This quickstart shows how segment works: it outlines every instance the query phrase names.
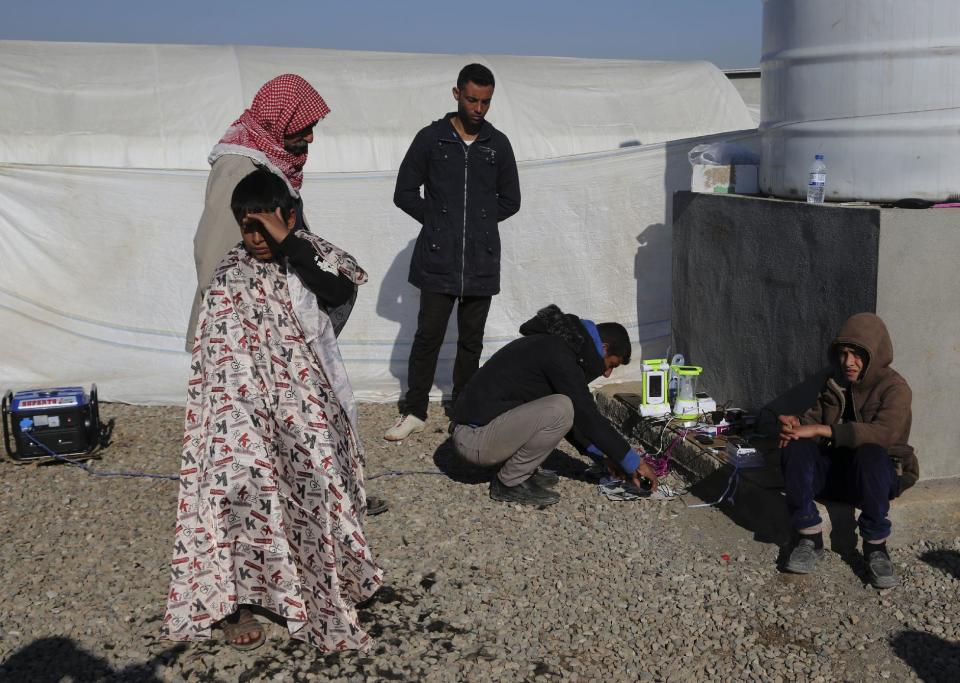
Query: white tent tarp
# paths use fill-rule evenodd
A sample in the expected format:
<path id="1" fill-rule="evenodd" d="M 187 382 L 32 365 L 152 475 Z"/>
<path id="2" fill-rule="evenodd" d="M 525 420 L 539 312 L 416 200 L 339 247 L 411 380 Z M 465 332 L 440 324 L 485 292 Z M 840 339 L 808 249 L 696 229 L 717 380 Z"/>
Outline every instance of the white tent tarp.
<path id="1" fill-rule="evenodd" d="M 489 64 L 498 78 L 490 120 L 510 137 L 519 161 L 523 203 L 520 213 L 502 225 L 503 293 L 494 299 L 485 341 L 485 357 L 516 336 L 519 324 L 547 302 L 593 319 L 623 321 L 637 342 L 635 354 L 663 351 L 669 338 L 670 280 L 669 205 L 672 191 L 689 185 L 686 151 L 697 141 L 668 142 L 751 127 L 750 115 L 723 73 L 708 64 L 541 58 L 391 54 L 298 49 L 0 42 L 0 339 L 0 389 L 97 382 L 102 398 L 135 402 L 181 402 L 189 357 L 181 350 L 195 281 L 191 242 L 202 207 L 209 149 L 267 79 L 282 72 L 300 73 L 319 89 L 334 111 L 317 129 L 302 191 L 308 218 L 318 233 L 351 252 L 371 274 L 340 343 L 358 398 L 391 401 L 401 392 L 416 319 L 417 292 L 405 282 L 410 254 L 419 227 L 391 204 L 396 168 L 416 130 L 454 107 L 449 91 L 459 67 L 471 60 Z M 441 354 L 438 388 L 447 391 L 455 343 L 447 342 Z M 617 373 L 620 378 L 637 375 L 636 365 Z"/>

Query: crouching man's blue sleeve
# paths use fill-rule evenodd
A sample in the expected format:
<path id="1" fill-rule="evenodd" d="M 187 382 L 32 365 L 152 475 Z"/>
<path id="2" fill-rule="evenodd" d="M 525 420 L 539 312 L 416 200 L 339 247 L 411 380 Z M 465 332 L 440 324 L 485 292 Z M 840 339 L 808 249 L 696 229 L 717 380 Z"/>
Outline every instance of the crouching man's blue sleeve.
<path id="1" fill-rule="evenodd" d="M 627 474 L 633 474 L 639 467 L 641 460 L 639 455 L 632 447 L 620 461 L 620 465 Z"/>
<path id="2" fill-rule="evenodd" d="M 628 474 L 633 474 L 638 468 L 641 461 L 640 455 L 631 447 L 619 462 L 622 469 Z M 597 462 L 602 462 L 605 457 L 604 453 L 597 448 L 593 443 L 586 450 L 588 455 Z"/>

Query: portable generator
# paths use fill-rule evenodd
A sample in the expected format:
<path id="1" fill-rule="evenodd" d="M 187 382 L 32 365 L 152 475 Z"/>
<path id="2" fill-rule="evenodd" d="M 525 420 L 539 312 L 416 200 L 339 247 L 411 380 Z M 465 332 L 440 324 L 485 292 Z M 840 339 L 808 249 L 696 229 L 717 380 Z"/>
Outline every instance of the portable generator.
<path id="1" fill-rule="evenodd" d="M 100 420 L 96 385 L 92 384 L 89 395 L 85 393 L 82 387 L 63 387 L 15 392 L 9 391 L 2 398 L 2 428 L 6 453 L 15 463 L 54 457 L 51 454 L 67 456 L 91 456 L 96 447 L 102 443 L 105 432 Z"/>

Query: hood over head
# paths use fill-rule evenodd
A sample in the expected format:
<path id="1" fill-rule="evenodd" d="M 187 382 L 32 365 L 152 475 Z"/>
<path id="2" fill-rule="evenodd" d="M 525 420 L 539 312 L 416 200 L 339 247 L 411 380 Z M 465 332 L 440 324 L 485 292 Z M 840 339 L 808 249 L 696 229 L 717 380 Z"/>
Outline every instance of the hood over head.
<path id="1" fill-rule="evenodd" d="M 865 366 L 858 383 L 862 385 L 868 385 L 877 381 L 880 370 L 889 366 L 893 359 L 893 347 L 888 331 L 882 319 L 872 313 L 858 313 L 847 319 L 830 345 L 829 353 L 832 366 L 837 366 L 837 349 L 842 346 L 852 346 L 862 349 L 866 355 Z"/>
<path id="2" fill-rule="evenodd" d="M 550 334 L 561 338 L 576 354 L 578 363 L 584 371 L 587 381 L 591 381 L 603 374 L 605 368 L 602 349 L 597 343 L 599 338 L 591 321 L 582 320 L 575 315 L 563 313 L 557 305 L 551 304 L 539 310 L 535 316 L 521 325 L 519 330 L 522 335 Z"/>

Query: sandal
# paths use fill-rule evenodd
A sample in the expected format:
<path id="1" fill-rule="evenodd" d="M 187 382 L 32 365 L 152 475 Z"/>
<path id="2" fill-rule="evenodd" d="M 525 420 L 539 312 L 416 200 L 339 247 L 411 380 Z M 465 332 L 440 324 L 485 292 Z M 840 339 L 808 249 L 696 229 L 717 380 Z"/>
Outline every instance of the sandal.
<path id="1" fill-rule="evenodd" d="M 375 496 L 367 496 L 367 510 L 366 514 L 369 516 L 374 516 L 385 512 L 389 509 L 389 505 L 385 499 Z"/>
<path id="2" fill-rule="evenodd" d="M 248 609 L 240 608 L 222 620 L 220 625 L 223 631 L 225 642 L 238 651 L 251 651 L 261 646 L 265 641 L 265 630 Z M 255 632 L 260 635 L 246 643 L 233 642 L 244 636 L 250 637 Z"/>

